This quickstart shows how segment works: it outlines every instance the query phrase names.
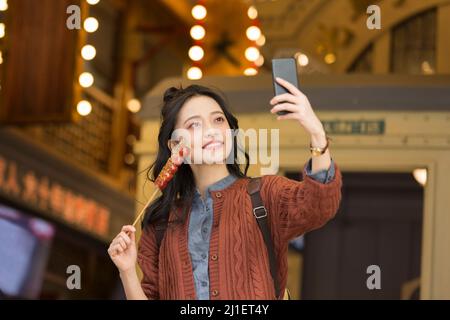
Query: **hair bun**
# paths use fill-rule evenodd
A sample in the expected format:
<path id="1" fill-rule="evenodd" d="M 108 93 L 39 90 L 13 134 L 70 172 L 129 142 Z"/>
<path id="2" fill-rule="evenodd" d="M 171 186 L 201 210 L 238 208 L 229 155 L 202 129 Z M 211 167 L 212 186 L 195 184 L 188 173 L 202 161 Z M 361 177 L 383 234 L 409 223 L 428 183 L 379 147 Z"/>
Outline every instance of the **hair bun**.
<path id="1" fill-rule="evenodd" d="M 163 101 L 166 102 L 167 102 L 173 99 L 181 89 L 182 88 L 170 87 L 164 92 Z"/>

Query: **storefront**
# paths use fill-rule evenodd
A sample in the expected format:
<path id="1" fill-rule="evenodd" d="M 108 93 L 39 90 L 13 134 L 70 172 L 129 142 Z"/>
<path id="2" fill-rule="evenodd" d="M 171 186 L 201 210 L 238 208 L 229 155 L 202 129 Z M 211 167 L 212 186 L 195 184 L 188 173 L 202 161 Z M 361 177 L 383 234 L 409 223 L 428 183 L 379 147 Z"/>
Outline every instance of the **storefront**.
<path id="1" fill-rule="evenodd" d="M 0 129 L 0 257 L 0 289 L 4 295 L 17 297 L 55 299 L 92 298 L 121 298 L 120 283 L 116 269 L 108 257 L 107 250 L 110 241 L 123 225 L 133 222 L 134 208 L 134 200 L 82 168 L 76 168 L 32 143 L 17 130 Z M 74 265 L 80 268 L 80 289 L 68 289 L 67 280 L 72 273 L 68 272 L 68 267 Z"/>

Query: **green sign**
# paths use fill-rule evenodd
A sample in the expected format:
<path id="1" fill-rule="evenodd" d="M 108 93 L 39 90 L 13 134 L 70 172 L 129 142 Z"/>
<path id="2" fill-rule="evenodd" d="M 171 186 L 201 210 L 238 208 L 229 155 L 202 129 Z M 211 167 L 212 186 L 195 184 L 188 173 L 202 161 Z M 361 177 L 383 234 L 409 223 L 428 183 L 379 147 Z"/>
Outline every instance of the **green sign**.
<path id="1" fill-rule="evenodd" d="M 347 135 L 383 135 L 385 132 L 385 120 L 332 120 L 328 121 L 326 120 L 322 121 L 325 130 L 328 134 Z"/>

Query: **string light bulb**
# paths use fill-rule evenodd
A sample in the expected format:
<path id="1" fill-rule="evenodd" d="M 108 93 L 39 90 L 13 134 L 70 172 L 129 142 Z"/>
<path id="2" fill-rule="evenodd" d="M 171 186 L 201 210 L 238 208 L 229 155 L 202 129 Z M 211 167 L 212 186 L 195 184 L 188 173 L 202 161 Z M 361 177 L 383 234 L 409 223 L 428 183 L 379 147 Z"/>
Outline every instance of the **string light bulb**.
<path id="1" fill-rule="evenodd" d="M 248 47 L 245 52 L 245 56 L 247 60 L 252 61 L 252 62 L 257 60 L 260 54 L 258 48 L 254 47 Z"/>
<path id="2" fill-rule="evenodd" d="M 77 112 L 82 116 L 86 116 L 90 114 L 92 110 L 92 106 L 90 102 L 86 100 L 81 100 L 77 105 Z"/>
<path id="3" fill-rule="evenodd" d="M 87 32 L 92 33 L 98 30 L 99 24 L 97 19 L 93 17 L 88 17 L 84 22 L 84 28 Z"/>
<path id="4" fill-rule="evenodd" d="M 257 74 L 258 73 L 257 69 L 256 69 L 252 67 L 248 67 L 250 68 L 246 68 L 244 71 L 244 75 L 249 76 L 253 76 Z"/>
<path id="5" fill-rule="evenodd" d="M 195 80 L 201 79 L 203 74 L 202 75 L 202 70 L 198 67 L 197 67 L 193 66 L 195 67 L 190 67 L 187 72 L 187 75 L 188 79 Z"/>
<path id="6" fill-rule="evenodd" d="M 195 5 L 192 9 L 191 13 L 195 20 L 201 20 L 205 18 L 207 14 L 207 12 L 206 8 L 202 5 Z"/>
<path id="7" fill-rule="evenodd" d="M 300 54 L 297 54 L 297 61 L 300 66 L 304 67 L 308 65 L 309 64 L 309 60 L 308 56 L 302 53 L 298 53 Z"/>
<path id="8" fill-rule="evenodd" d="M 204 55 L 204 50 L 199 46 L 192 46 L 189 50 L 188 54 L 191 60 L 196 61 L 198 61 L 202 59 Z"/>
<path id="9" fill-rule="evenodd" d="M 8 5 L 7 0 L 0 0 L 0 11 L 6 11 L 8 9 Z"/>
<path id="10" fill-rule="evenodd" d="M 336 59 L 336 58 L 335 54 L 331 53 L 329 53 L 325 55 L 324 60 L 327 64 L 331 64 L 335 63 Z"/>
<path id="11" fill-rule="evenodd" d="M 85 45 L 82 49 L 81 54 L 83 58 L 84 59 L 89 61 L 90 60 L 94 59 L 96 55 L 96 50 L 94 46 L 90 45 Z"/>
<path id="12" fill-rule="evenodd" d="M 79 81 L 80 85 L 84 88 L 87 88 L 92 86 L 94 82 L 94 78 L 92 74 L 88 72 L 83 72 L 79 77 Z"/>
<path id="13" fill-rule="evenodd" d="M 264 59 L 263 55 L 259 55 L 258 59 L 255 62 L 255 64 L 257 67 L 261 67 L 264 63 Z"/>
<path id="14" fill-rule="evenodd" d="M 264 35 L 262 33 L 259 38 L 256 40 L 256 44 L 261 47 L 262 45 L 263 47 L 266 41 L 266 39 Z"/>
<path id="15" fill-rule="evenodd" d="M 415 179 L 420 185 L 425 186 L 427 181 L 427 169 L 423 168 L 418 168 L 413 170 L 413 175 Z"/>
<path id="16" fill-rule="evenodd" d="M 247 13 L 249 18 L 252 20 L 256 19 L 258 16 L 258 12 L 256 8 L 254 6 L 250 6 L 248 9 Z"/>
<path id="17" fill-rule="evenodd" d="M 255 41 L 259 39 L 261 35 L 261 29 L 256 26 L 250 26 L 246 31 L 247 38 L 252 41 Z"/>
<path id="18" fill-rule="evenodd" d="M 127 107 L 130 112 L 135 113 L 139 112 L 141 108 L 141 104 L 139 100 L 137 99 L 130 99 L 127 104 Z"/>
<path id="19" fill-rule="evenodd" d="M 203 26 L 199 25 L 194 25 L 190 30 L 190 34 L 192 38 L 196 40 L 200 40 L 204 38 L 206 33 L 205 29 Z"/>

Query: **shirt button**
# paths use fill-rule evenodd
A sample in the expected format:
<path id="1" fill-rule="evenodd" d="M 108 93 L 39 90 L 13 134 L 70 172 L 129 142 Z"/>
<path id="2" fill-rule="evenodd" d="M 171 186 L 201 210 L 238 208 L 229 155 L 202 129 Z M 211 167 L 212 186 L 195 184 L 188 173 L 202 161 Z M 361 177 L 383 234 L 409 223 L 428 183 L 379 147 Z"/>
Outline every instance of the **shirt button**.
<path id="1" fill-rule="evenodd" d="M 222 196 L 221 192 L 218 192 L 215 194 L 216 198 L 221 198 Z"/>
<path id="2" fill-rule="evenodd" d="M 208 256 L 204 253 L 200 256 L 204 259 L 208 258 L 206 257 Z"/>
<path id="3" fill-rule="evenodd" d="M 212 260 L 215 261 L 219 258 L 218 257 L 216 254 L 213 254 L 211 257 Z"/>
<path id="4" fill-rule="evenodd" d="M 203 228 L 203 232 L 206 233 L 207 233 L 207 229 L 205 228 Z"/>
<path id="5" fill-rule="evenodd" d="M 219 292 L 217 291 L 219 290 L 213 290 L 212 293 L 213 296 L 217 296 Z"/>
<path id="6" fill-rule="evenodd" d="M 207 286 L 207 282 L 203 281 L 202 284 L 203 287 L 206 287 Z"/>

